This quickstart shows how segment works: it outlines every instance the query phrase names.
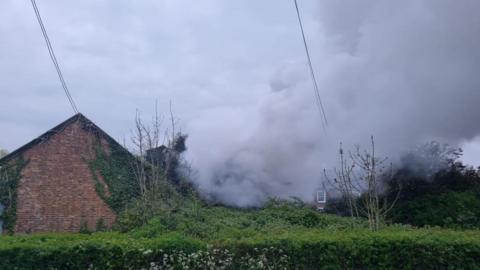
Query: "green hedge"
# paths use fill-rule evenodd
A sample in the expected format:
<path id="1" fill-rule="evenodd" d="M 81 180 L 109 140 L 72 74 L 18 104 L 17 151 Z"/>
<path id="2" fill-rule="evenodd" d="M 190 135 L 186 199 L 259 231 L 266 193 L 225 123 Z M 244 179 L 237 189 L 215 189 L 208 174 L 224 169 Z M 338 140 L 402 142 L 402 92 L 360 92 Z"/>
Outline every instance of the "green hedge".
<path id="1" fill-rule="evenodd" d="M 209 243 L 175 234 L 169 234 L 153 238 L 134 238 L 127 234 L 113 233 L 97 233 L 90 235 L 62 235 L 56 234 L 25 236 L 5 236 L 0 238 L 0 269 L 90 269 L 149 269 L 151 264 L 172 266 L 172 269 L 185 269 L 187 265 L 191 269 L 215 269 L 223 266 L 227 269 L 354 269 L 480 269 L 480 232 L 476 231 L 459 232 L 435 229 L 408 230 L 402 229 L 389 229 L 384 231 L 374 233 L 363 230 L 344 232 L 329 232 L 320 230 L 300 231 L 282 234 L 274 237 L 268 236 L 232 240 L 226 239 L 213 241 Z"/>
<path id="2" fill-rule="evenodd" d="M 254 241 L 235 242 L 235 254 L 246 253 L 254 247 L 271 246 L 282 247 L 289 256 L 291 267 L 297 266 L 308 269 L 480 269 L 480 232 L 455 232 L 436 230 L 431 230 L 404 230 L 400 231 L 388 230 L 375 233 L 363 230 L 348 232 L 329 233 L 325 232 L 321 233 L 313 231 L 301 233 L 295 233 L 282 236 L 272 239 L 261 239 Z"/>
<path id="3" fill-rule="evenodd" d="M 117 233 L 98 233 L 90 235 L 47 234 L 43 235 L 0 237 L 0 269 L 90 269 L 135 269 L 139 269 L 160 258 L 165 253 L 169 253 L 176 249 L 192 252 L 206 247 L 202 242 L 175 235 L 169 235 L 161 238 L 149 239 L 133 238 Z"/>

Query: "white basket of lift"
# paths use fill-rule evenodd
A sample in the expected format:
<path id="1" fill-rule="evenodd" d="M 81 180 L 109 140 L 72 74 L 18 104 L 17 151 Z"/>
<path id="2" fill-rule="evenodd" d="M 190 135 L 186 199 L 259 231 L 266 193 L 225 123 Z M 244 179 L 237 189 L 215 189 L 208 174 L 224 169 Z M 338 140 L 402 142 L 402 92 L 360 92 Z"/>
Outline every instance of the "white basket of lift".
<path id="1" fill-rule="evenodd" d="M 324 211 L 327 200 L 327 194 L 325 190 L 318 190 L 316 194 L 316 209 L 319 211 Z"/>

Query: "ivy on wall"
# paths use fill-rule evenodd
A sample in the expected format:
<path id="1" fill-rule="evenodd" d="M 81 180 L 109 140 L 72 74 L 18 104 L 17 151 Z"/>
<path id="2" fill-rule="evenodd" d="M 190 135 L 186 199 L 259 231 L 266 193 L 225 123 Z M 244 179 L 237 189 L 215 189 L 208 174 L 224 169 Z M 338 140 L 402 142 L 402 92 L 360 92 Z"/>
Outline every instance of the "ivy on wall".
<path id="1" fill-rule="evenodd" d="M 126 150 L 121 146 L 114 142 L 109 142 L 109 151 L 107 152 L 98 141 L 94 146 L 95 154 L 95 158 L 89 162 L 89 164 L 95 184 L 95 188 L 98 195 L 117 213 L 121 212 L 130 201 L 140 195 L 139 187 L 135 179 L 135 175 L 133 167 L 136 161 L 134 157 Z M 107 186 L 109 194 L 106 192 L 104 184 Z M 99 179 L 99 175 L 103 178 L 103 182 Z"/>
<path id="2" fill-rule="evenodd" d="M 17 193 L 18 187 L 21 177 L 21 173 L 23 169 L 28 163 L 28 161 L 24 160 L 23 157 L 20 157 L 15 160 L 4 164 L 0 164 L 0 203 L 3 205 L 4 209 L 3 213 L 1 213 L 0 218 L 3 222 L 3 229 L 8 233 L 12 234 L 15 226 L 16 218 L 16 211 Z"/>

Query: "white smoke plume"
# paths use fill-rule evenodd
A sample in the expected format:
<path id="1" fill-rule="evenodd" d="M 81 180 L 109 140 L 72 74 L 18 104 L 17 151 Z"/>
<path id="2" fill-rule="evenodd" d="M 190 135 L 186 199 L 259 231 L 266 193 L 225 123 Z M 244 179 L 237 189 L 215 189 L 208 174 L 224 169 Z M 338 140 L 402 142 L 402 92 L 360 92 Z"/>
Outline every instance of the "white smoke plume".
<path id="1" fill-rule="evenodd" d="M 296 196 L 306 200 L 312 200 L 315 189 L 321 186 L 323 169 L 335 167 L 339 142 L 347 147 L 368 142 L 370 135 L 374 135 L 380 153 L 393 159 L 416 144 L 434 139 L 456 146 L 480 134 L 478 119 L 480 112 L 480 15 L 480 2 L 475 0 L 455 1 L 439 0 L 371 1 L 325 1 L 318 1 L 316 21 L 307 28 L 316 32 L 310 43 L 321 92 L 330 124 L 326 131 L 322 130 L 321 119 L 314 105 L 314 98 L 306 64 L 299 62 L 283 64 L 271 79 L 269 92 L 259 100 L 254 100 L 249 110 L 229 107 L 222 107 L 204 111 L 188 124 L 186 129 L 190 136 L 189 156 L 199 173 L 196 181 L 200 188 L 211 197 L 235 206 L 256 206 L 271 196 Z"/>

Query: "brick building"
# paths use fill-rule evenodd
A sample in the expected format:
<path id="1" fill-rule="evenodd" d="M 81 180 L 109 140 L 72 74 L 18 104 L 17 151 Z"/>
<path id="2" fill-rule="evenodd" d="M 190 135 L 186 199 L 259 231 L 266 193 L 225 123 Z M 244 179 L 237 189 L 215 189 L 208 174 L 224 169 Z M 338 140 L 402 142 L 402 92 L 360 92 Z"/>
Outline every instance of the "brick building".
<path id="1" fill-rule="evenodd" d="M 126 155 L 131 155 L 113 139 L 82 114 L 77 114 L 1 159 L 0 164 L 3 168 L 17 164 L 20 160 L 24 164 L 19 170 L 18 181 L 9 185 L 12 190 L 5 190 L 5 180 L 12 182 L 13 176 L 0 178 L 0 182 L 4 181 L 0 198 L 4 214 L 0 216 L 1 222 L 4 227 L 9 223 L 11 232 L 18 233 L 43 232 L 77 232 L 84 226 L 91 230 L 95 229 L 100 220 L 107 228 L 111 226 L 116 218 L 116 213 L 109 204 L 108 200 L 112 188 L 102 175 L 92 167 L 90 162 L 96 158 L 96 147 L 108 154 L 113 146 L 123 150 Z M 98 192 L 100 183 L 103 195 Z M 6 213 L 10 213 L 8 222 Z"/>

